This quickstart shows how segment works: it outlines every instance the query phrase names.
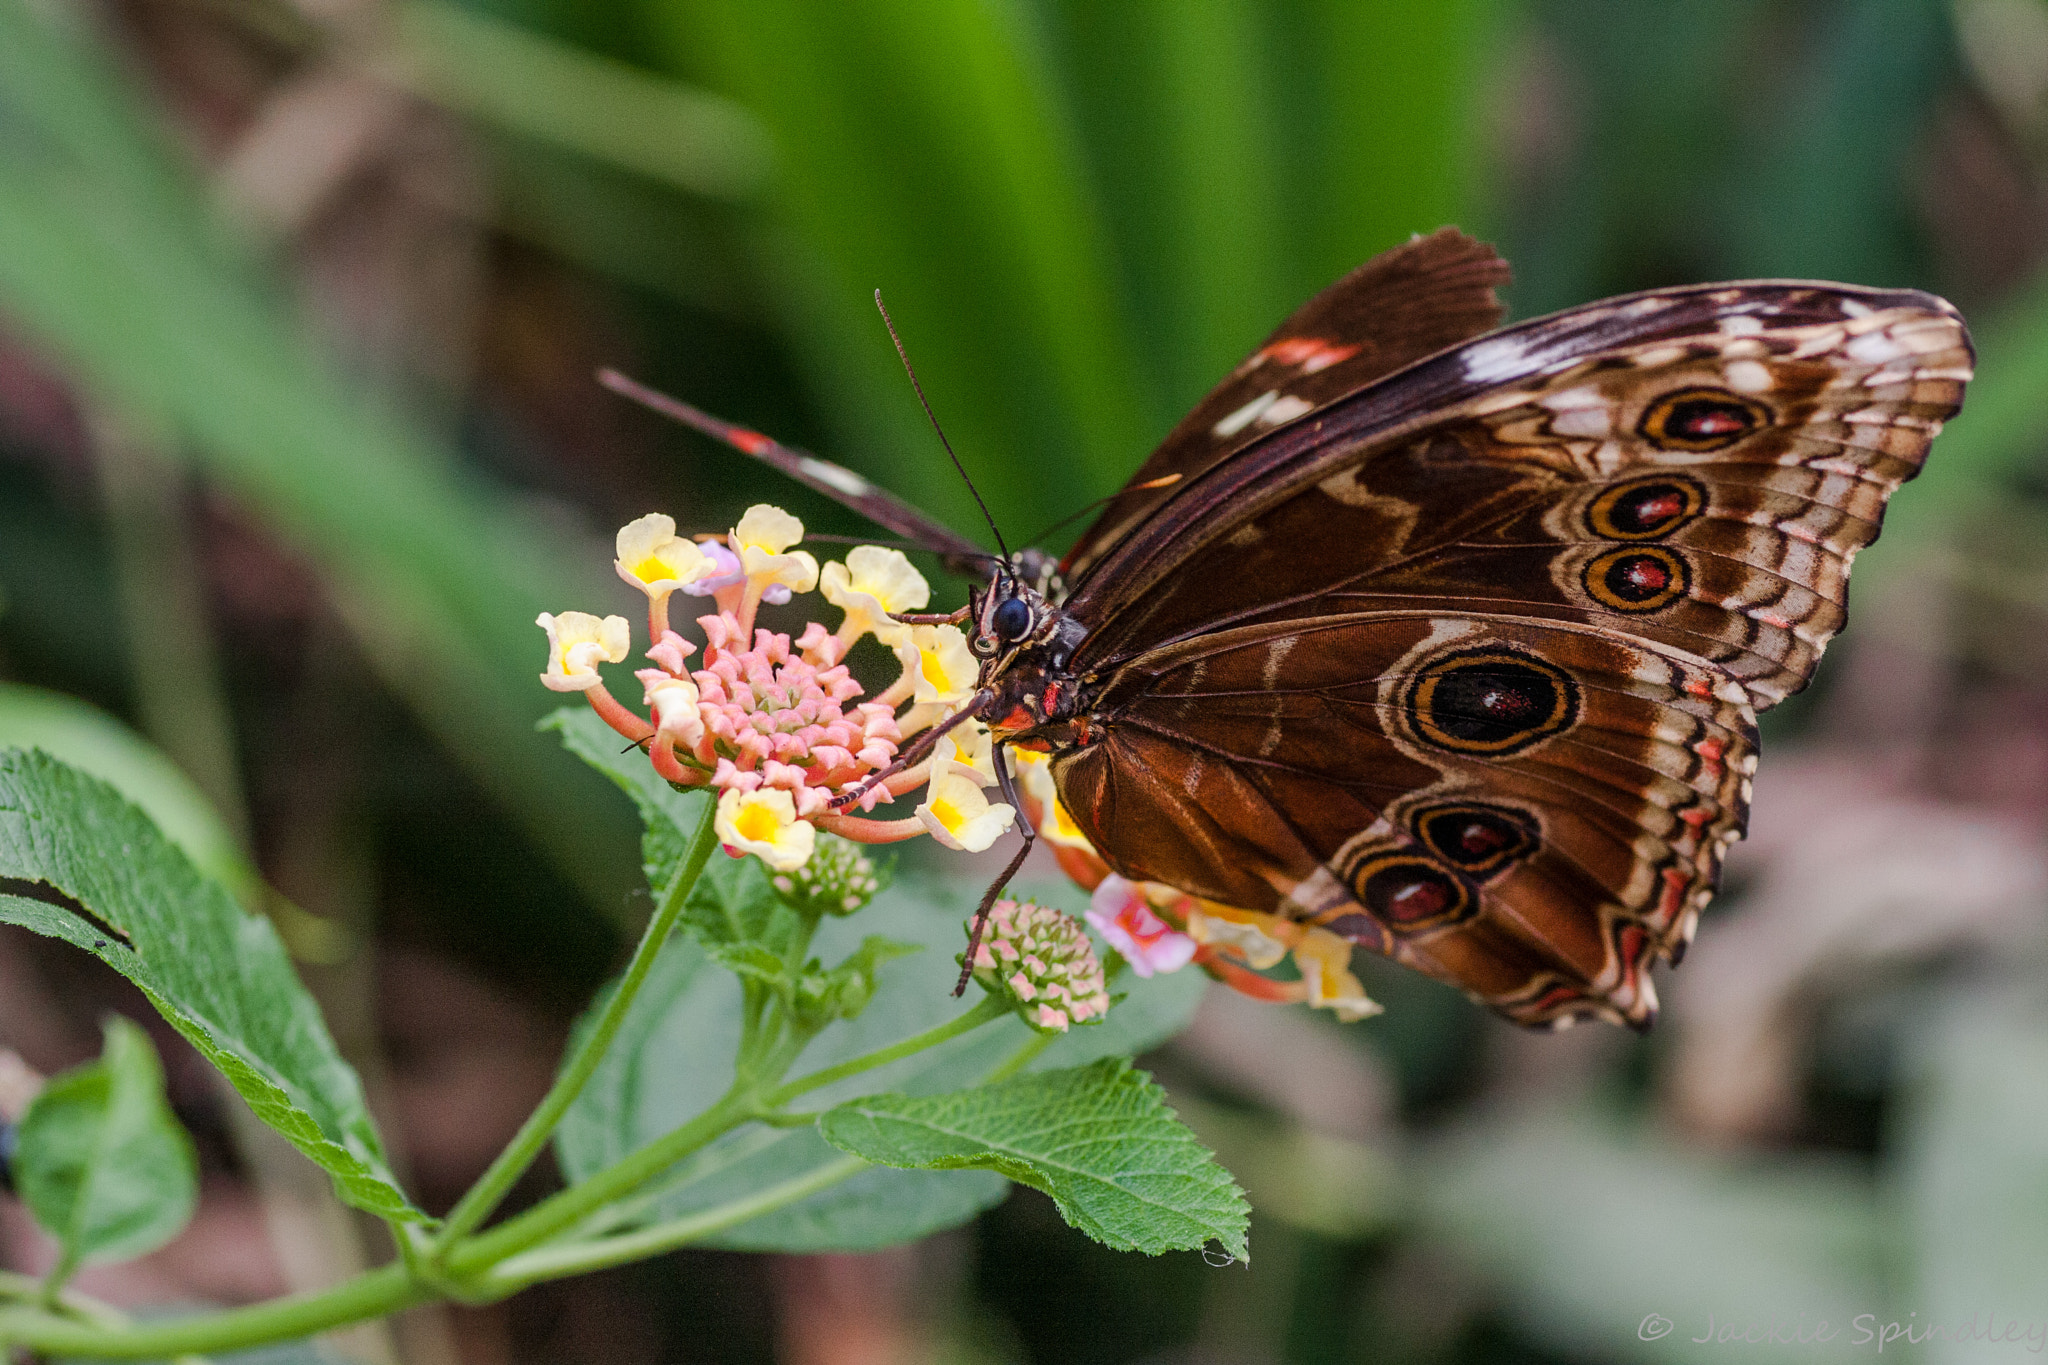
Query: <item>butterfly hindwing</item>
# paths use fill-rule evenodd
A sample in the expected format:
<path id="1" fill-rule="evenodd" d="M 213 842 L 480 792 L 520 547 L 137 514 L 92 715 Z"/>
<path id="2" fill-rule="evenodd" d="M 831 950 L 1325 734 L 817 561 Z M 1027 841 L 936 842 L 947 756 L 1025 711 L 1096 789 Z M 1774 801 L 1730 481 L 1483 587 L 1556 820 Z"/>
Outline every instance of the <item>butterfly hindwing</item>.
<path id="1" fill-rule="evenodd" d="M 1211 899 L 1306 920 L 1468 990 L 1527 1023 L 1590 1011 L 1641 1024 L 1656 1002 L 1644 974 L 1650 955 L 1678 950 L 1718 879 L 1721 853 L 1743 825 L 1754 753 L 1754 714 L 1740 688 L 1696 660 L 1587 629 L 1488 616 L 1371 613 L 1238 630 L 1157 654 L 1125 676 L 1107 737 L 1056 765 L 1068 810 L 1121 873 L 1182 887 Z"/>

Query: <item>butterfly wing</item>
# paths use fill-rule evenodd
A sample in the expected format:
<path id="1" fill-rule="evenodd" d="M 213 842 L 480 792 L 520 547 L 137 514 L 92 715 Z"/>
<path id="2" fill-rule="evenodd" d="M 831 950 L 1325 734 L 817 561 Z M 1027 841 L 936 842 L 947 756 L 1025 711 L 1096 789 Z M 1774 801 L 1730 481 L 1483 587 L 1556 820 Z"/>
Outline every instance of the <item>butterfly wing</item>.
<path id="1" fill-rule="evenodd" d="M 1283 423 L 1313 411 L 1415 361 L 1498 326 L 1504 311 L 1494 291 L 1508 281 L 1509 267 L 1490 246 L 1445 227 L 1373 258 L 1310 299 L 1285 320 L 1263 343 L 1178 424 L 1070 550 L 1061 568 L 1071 582 L 1086 572 L 1110 545 L 1162 503 L 1174 485 L 1152 489 L 1144 486 L 1175 475 L 1184 483 Z"/>
<path id="2" fill-rule="evenodd" d="M 1641 1024 L 1655 1011 L 1645 963 L 1681 949 L 1745 818 L 1755 712 L 1802 685 L 1841 619 L 1849 564 L 1960 398 L 1973 361 L 1955 310 L 1926 294 L 1764 282 L 1639 295 L 1524 324 L 1435 357 L 1254 442 L 1177 489 L 1106 552 L 1067 603 L 1091 631 L 1074 666 L 1092 685 L 1093 743 L 1057 764 L 1065 804 L 1118 871 L 1319 923 L 1473 992 L 1524 1023 L 1589 1012 Z"/>
<path id="3" fill-rule="evenodd" d="M 1741 832 L 1755 750 L 1755 715 L 1740 689 L 1694 658 L 1585 630 L 1488 615 L 1384 612 L 1237 630 L 1163 653 L 1124 673 L 1104 740 L 1061 759 L 1055 769 L 1067 809 L 1121 873 L 1310 922 L 1471 992 L 1524 1023 L 1584 1012 L 1645 1024 L 1655 1009 L 1647 956 L 1681 946 L 1717 881 L 1721 852 Z"/>

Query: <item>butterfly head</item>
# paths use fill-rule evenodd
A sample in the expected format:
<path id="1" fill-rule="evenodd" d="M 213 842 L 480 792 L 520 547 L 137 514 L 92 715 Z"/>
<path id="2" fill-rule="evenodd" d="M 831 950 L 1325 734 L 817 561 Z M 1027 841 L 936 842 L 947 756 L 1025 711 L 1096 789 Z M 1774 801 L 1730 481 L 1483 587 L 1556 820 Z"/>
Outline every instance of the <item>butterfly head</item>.
<path id="1" fill-rule="evenodd" d="M 993 699 L 982 715 L 999 734 L 1031 729 L 1063 717 L 1078 693 L 1072 685 L 1071 658 L 1087 633 L 1083 626 L 1017 570 L 1024 566 L 998 566 L 985 585 L 969 592 L 973 628 L 968 644 L 981 661 L 980 688 Z"/>

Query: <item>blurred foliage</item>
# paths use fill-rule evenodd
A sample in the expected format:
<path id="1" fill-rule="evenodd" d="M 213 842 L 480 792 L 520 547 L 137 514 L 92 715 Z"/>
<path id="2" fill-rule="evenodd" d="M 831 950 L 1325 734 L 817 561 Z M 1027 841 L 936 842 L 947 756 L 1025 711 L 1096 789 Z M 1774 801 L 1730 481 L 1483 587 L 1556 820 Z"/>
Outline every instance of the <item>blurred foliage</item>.
<path id="1" fill-rule="evenodd" d="M 2048 29 L 2041 0 L 884 0 L 852 7 L 815 0 L 509 0 L 347 9 L 257 0 L 133 0 L 103 9 L 0 0 L 0 319 L 63 384 L 82 421 L 29 422 L 33 384 L 0 391 L 0 672 L 139 715 L 132 658 L 91 468 L 107 420 L 148 435 L 204 504 L 269 548 L 249 563 L 310 578 L 321 607 L 281 615 L 316 640 L 330 610 L 346 640 L 280 666 L 248 643 L 278 626 L 219 607 L 226 683 L 261 856 L 307 763 L 293 722 L 325 676 L 360 725 L 323 754 L 373 817 L 382 914 L 551 993 L 595 981 L 603 935 L 574 936 L 619 906 L 631 849 L 621 804 L 537 740 L 540 609 L 628 610 L 630 594 L 602 574 L 608 528 L 655 505 L 708 530 L 767 497 L 836 532 L 859 526 L 807 494 L 591 396 L 590 369 L 609 362 L 856 468 L 976 532 L 870 304 L 881 288 L 941 419 L 1013 540 L 1112 490 L 1149 444 L 1296 301 L 1373 251 L 1451 221 L 1493 238 L 1516 265 L 1522 316 L 1633 288 L 1738 276 L 1807 276 L 1940 289 L 1970 314 L 1983 361 L 1965 409 L 1858 568 L 1858 641 L 1890 642 L 1938 661 L 1925 748 L 1979 764 L 1941 790 L 2039 825 L 2048 521 L 2042 502 L 2048 291 L 2039 274 L 2048 190 Z M 1704 1314 L 1792 1314 L 2025 1312 L 2048 1269 L 2033 1100 L 2041 1091 L 2038 961 L 2006 949 L 1978 976 L 1919 959 L 1920 987 L 1863 1000 L 1879 1028 L 1832 995 L 1801 1004 L 1805 1125 L 1716 1154 L 1680 1127 L 1658 1132 L 1684 1028 L 1594 1051 L 1514 1039 L 1445 990 L 1365 963 L 1388 1015 L 1343 1035 L 1360 1071 L 1387 1078 L 1390 1112 L 1367 1133 L 1315 1134 L 1247 1080 L 1217 1080 L 1191 1044 L 1170 1082 L 1254 1193 L 1258 1271 L 1111 1258 L 1062 1236 L 1050 1211 L 1022 1197 L 985 1216 L 955 1343 L 983 1358 L 1123 1361 L 1192 1349 L 1249 1359 L 1659 1360 L 1685 1354 Z M 372 166 L 418 152 L 388 130 L 424 113 L 460 128 L 456 174 L 405 201 L 472 274 L 475 316 L 426 342 L 364 314 L 436 311 L 323 223 L 375 221 L 368 170 L 336 171 L 298 218 L 266 210 L 245 144 L 320 82 L 357 91 Z M 1906 740 L 1884 718 L 1920 693 L 1852 653 L 1777 728 L 1857 742 L 1871 787 Z M 262 74 L 235 88 L 163 35 L 202 30 Z M 1516 1073 L 1534 1056 L 1582 1059 L 1532 1107 Z M 1653 1309 L 1679 1322 L 1661 1342 L 1636 1333 Z"/>

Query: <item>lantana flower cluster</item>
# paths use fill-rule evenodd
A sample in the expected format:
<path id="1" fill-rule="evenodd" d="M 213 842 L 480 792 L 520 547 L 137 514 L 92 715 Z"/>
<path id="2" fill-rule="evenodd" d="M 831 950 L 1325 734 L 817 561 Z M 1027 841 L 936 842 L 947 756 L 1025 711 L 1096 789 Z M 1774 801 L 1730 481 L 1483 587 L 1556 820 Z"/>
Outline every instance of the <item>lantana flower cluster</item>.
<path id="1" fill-rule="evenodd" d="M 995 902 L 975 952 L 972 973 L 985 990 L 1013 999 L 1027 1023 L 1042 1032 L 1065 1032 L 1071 1024 L 1099 1022 L 1111 1004 L 1105 975 L 1084 928 L 1070 916 L 1046 906 L 1006 899 Z"/>
<path id="2" fill-rule="evenodd" d="M 977 718 L 962 720 L 941 736 L 926 759 L 877 781 L 914 736 L 953 717 L 974 694 L 980 670 L 963 631 L 950 624 L 907 624 L 894 618 L 927 607 L 930 587 L 900 551 L 865 545 L 824 566 L 802 549 L 803 524 L 784 510 L 763 503 L 750 508 L 727 534 L 685 538 L 666 514 L 644 515 L 617 532 L 615 570 L 647 598 L 648 667 L 638 669 L 644 716 L 610 695 L 597 666 L 627 660 L 632 634 L 626 618 L 571 611 L 537 618 L 550 643 L 544 686 L 578 693 L 671 784 L 717 792 L 716 832 L 729 855 L 757 855 L 773 871 L 778 889 L 836 915 L 857 910 L 880 886 L 869 863 L 825 834 L 864 845 L 928 836 L 953 849 L 981 852 L 1012 827 L 1020 812 L 986 795 L 997 782 L 990 733 Z M 1046 755 L 1010 749 L 1028 813 L 1062 868 L 1093 897 L 1086 918 L 1141 978 L 1194 964 L 1242 993 L 1277 1002 L 1305 1002 L 1352 1021 L 1380 1012 L 1349 968 L 1351 944 L 1326 930 L 1205 900 L 1160 883 L 1128 881 L 1112 872 L 1060 803 Z M 986 989 L 1011 997 L 1029 1023 L 1048 1031 L 1099 1020 L 1109 1005 L 1100 964 L 1079 922 L 1041 906 L 999 901 L 976 951 L 973 971 Z M 842 614 L 836 629 L 813 620 L 794 637 L 755 626 L 761 603 L 780 605 L 815 590 Z M 851 646 L 872 633 L 901 667 L 898 678 L 870 700 L 843 662 Z M 702 652 L 669 625 L 670 600 L 676 593 L 702 601 Z M 925 796 L 908 817 L 876 818 L 875 810 L 921 788 Z M 1297 977 L 1284 981 L 1262 974 L 1291 956 Z M 841 810 L 838 799 L 858 790 L 857 810 Z"/>
<path id="3" fill-rule="evenodd" d="M 717 792 L 716 833 L 729 854 L 756 854 L 776 873 L 789 879 L 812 862 L 821 830 L 866 845 L 927 835 L 956 850 L 984 850 L 1012 826 L 1017 812 L 985 795 L 995 780 L 988 733 L 978 720 L 965 720 L 940 739 L 929 759 L 870 784 L 893 765 L 909 737 L 952 716 L 974 693 L 978 671 L 963 632 L 950 624 L 907 626 L 891 616 L 927 606 L 930 587 L 900 551 L 865 545 L 824 566 L 802 549 L 803 524 L 786 511 L 764 504 L 751 507 L 726 536 L 682 537 L 666 514 L 645 515 L 618 531 L 615 568 L 622 579 L 647 595 L 650 666 L 638 670 L 645 716 L 610 695 L 596 665 L 626 661 L 632 644 L 626 618 L 567 611 L 537 618 L 549 638 L 549 664 L 540 681 L 552 690 L 582 692 L 597 714 L 627 740 L 644 748 L 657 772 L 672 784 Z M 759 605 L 786 603 L 815 589 L 842 614 L 836 630 L 814 621 L 794 637 L 755 626 Z M 902 670 L 897 680 L 871 700 L 843 662 L 850 647 L 869 633 L 894 652 Z M 702 651 L 669 625 L 670 600 L 677 592 L 713 608 L 695 619 L 704 640 Z M 907 818 L 875 819 L 873 810 L 922 787 L 926 797 Z M 858 790 L 858 812 L 835 808 L 835 799 Z M 873 892 L 848 886 L 837 893 L 841 904 Z"/>
<path id="4" fill-rule="evenodd" d="M 1235 990 L 1258 999 L 1327 1008 L 1348 1023 L 1382 1012 L 1349 968 L 1352 944 L 1330 931 L 1269 914 L 1218 904 L 1158 882 L 1134 882 L 1112 872 L 1061 804 L 1045 755 L 1016 750 L 1023 798 L 1040 836 L 1050 843 L 1063 870 L 1092 895 L 1086 918 L 1139 977 L 1175 971 L 1193 963 Z M 1262 974 L 1291 956 L 1298 977 L 1282 981 Z"/>

